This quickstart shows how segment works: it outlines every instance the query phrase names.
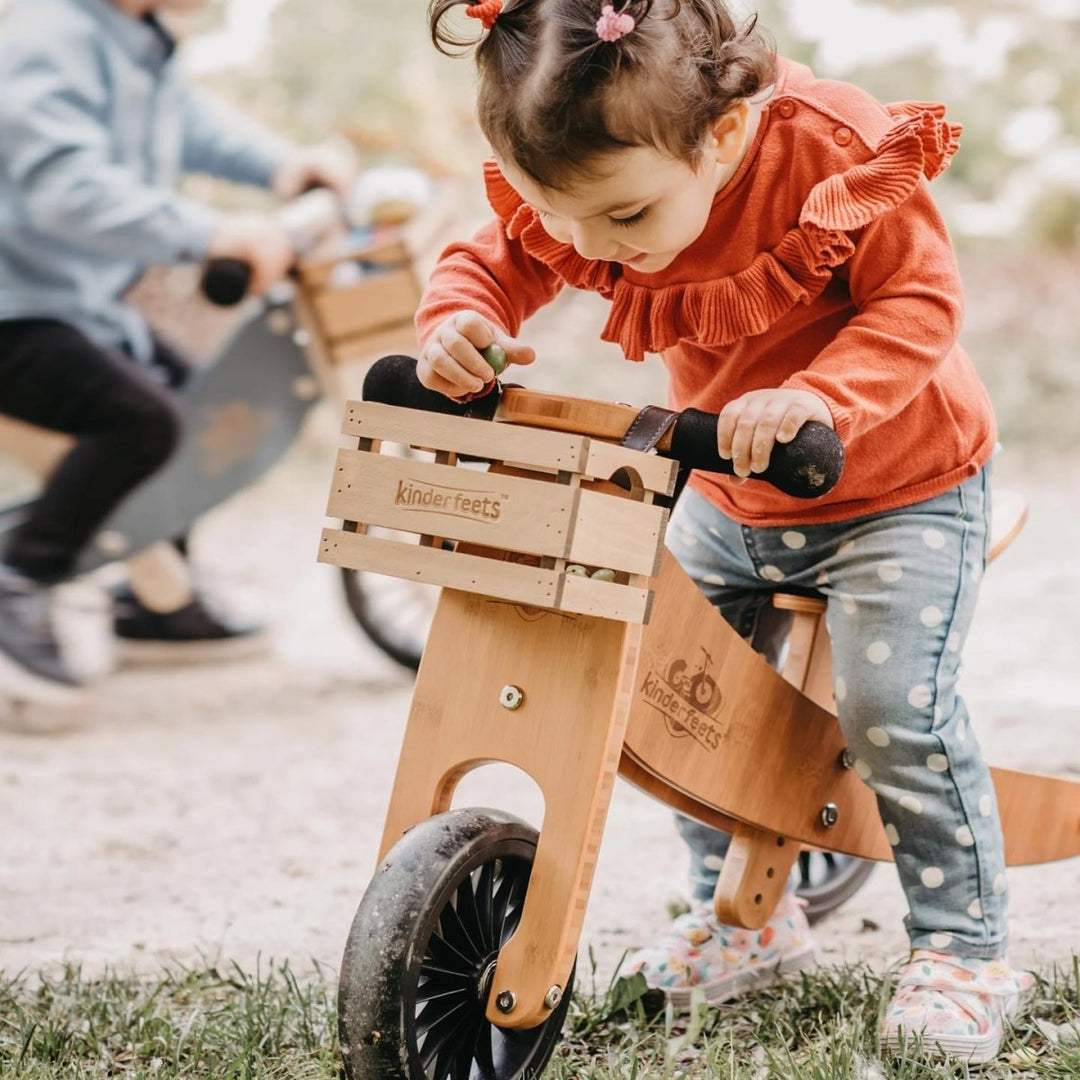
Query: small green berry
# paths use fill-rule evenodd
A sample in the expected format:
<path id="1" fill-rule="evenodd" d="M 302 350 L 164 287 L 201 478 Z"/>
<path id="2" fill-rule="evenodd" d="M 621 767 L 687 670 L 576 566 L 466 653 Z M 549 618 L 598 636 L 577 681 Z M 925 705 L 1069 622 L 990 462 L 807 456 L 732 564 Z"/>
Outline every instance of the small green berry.
<path id="1" fill-rule="evenodd" d="M 582 576 L 588 576 L 588 572 L 585 567 L 579 564 L 568 564 L 565 568 L 565 573 L 569 575 Z"/>
<path id="2" fill-rule="evenodd" d="M 498 343 L 493 343 L 480 351 L 482 356 L 492 369 L 496 376 L 500 375 L 506 368 L 508 362 L 505 350 Z"/>
<path id="3" fill-rule="evenodd" d="M 616 575 L 615 570 L 608 568 L 601 568 L 594 571 L 591 575 L 592 579 L 609 582 L 615 581 Z"/>

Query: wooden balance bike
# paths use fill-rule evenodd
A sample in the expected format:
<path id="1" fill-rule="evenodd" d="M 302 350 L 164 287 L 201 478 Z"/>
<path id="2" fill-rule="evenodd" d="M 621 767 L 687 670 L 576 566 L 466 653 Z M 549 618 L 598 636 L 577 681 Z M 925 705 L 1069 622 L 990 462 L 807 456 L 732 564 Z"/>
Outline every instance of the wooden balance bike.
<path id="1" fill-rule="evenodd" d="M 775 603 L 794 617 L 783 674 L 774 670 L 716 612 L 662 544 L 678 464 L 731 471 L 715 454 L 715 416 L 613 405 L 508 388 L 461 408 L 418 385 L 413 361 L 395 356 L 376 363 L 365 382 L 365 401 L 348 403 L 343 429 L 359 446 L 339 451 L 327 512 L 345 524 L 322 532 L 320 561 L 443 585 L 417 681 L 374 876 L 356 912 L 342 962 L 338 1025 L 345 1068 L 352 1080 L 504 1080 L 538 1076 L 555 1047 L 570 1000 L 579 935 L 616 775 L 690 816 L 734 835 L 715 894 L 716 915 L 724 922 L 758 929 L 768 920 L 803 846 L 886 862 L 892 857 L 871 790 L 857 778 L 833 709 L 828 646 L 818 599 L 778 594 Z M 1040 862 L 1080 855 L 1080 783 L 996 768 L 994 776 L 1010 865 Z M 508 762 L 532 777 L 545 798 L 541 831 L 498 809 L 449 809 L 456 784 L 470 770 L 490 762 Z M 796 496 L 823 493 L 838 478 L 843 454 L 831 430 L 808 423 L 788 447 L 777 446 L 765 477 Z M 1022 511 L 1001 511 L 995 553 L 1020 529 Z M 389 456 L 384 443 L 429 451 L 432 461 Z M 370 524 L 417 535 L 418 544 L 368 534 Z"/>
<path id="2" fill-rule="evenodd" d="M 315 191 L 284 204 L 278 215 L 297 248 L 298 260 L 293 273 L 265 296 L 248 304 L 212 360 L 195 370 L 176 395 L 188 435 L 166 466 L 128 495 L 81 553 L 75 572 L 84 574 L 123 559 L 131 588 L 145 606 L 162 613 L 177 611 L 192 600 L 193 590 L 188 567 L 170 540 L 185 533 L 200 516 L 256 482 L 294 445 L 310 408 L 323 397 L 340 404 L 358 391 L 372 360 L 393 348 L 411 347 L 415 339 L 413 316 L 421 292 L 413 255 L 430 225 L 420 221 L 421 236 L 401 228 L 346 231 L 341 205 L 326 191 Z M 0 535 L 15 526 L 44 480 L 71 448 L 71 438 L 0 416 L 0 456 L 19 465 L 0 485 Z M 218 306 L 231 306 L 245 300 L 251 268 L 233 260 L 214 260 L 204 268 L 200 289 Z M 396 635 L 373 619 L 358 574 L 345 571 L 341 580 L 350 609 L 373 642 L 394 654 Z"/>

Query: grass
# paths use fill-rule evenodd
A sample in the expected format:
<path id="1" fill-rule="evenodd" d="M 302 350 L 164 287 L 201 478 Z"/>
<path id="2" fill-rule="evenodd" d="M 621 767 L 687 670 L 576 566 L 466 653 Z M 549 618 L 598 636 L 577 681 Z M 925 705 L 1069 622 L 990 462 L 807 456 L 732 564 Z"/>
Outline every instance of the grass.
<path id="1" fill-rule="evenodd" d="M 888 1062 L 879 1056 L 874 1034 L 889 987 L 888 980 L 862 967 L 827 969 L 713 1010 L 699 1008 L 688 1018 L 678 1018 L 660 1008 L 632 981 L 618 980 L 601 989 L 594 982 L 577 993 L 545 1080 L 918 1080 L 980 1076 L 987 1080 L 1009 1077 L 1073 1078 L 1080 1075 L 1080 956 L 1071 965 L 1040 977 L 1035 1002 L 1011 1035 L 999 1062 L 980 1071 L 934 1063 L 917 1052 Z M 252 972 L 212 965 L 169 970 L 151 979 L 109 974 L 91 980 L 74 966 L 55 976 L 0 976 L 0 1079 L 32 1080 L 122 1077 L 131 1080 L 202 1080 L 335 1080 L 339 1077 L 333 980 L 322 970 L 300 980 L 287 965 L 269 965 Z"/>

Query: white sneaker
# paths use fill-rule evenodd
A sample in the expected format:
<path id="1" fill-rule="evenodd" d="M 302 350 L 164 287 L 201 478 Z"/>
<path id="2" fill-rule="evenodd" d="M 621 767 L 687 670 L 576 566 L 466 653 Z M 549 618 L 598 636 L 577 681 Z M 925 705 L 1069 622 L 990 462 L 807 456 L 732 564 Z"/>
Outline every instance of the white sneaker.
<path id="1" fill-rule="evenodd" d="M 758 931 L 724 925 L 718 921 L 709 902 L 677 918 L 668 933 L 654 946 L 640 950 L 630 958 L 625 974 L 643 973 L 649 986 L 661 989 L 676 1008 L 689 1008 L 692 991 L 701 986 L 707 1002 L 716 1004 L 770 984 L 785 975 L 816 968 L 816 961 L 809 926 L 801 903 L 793 893 L 787 893 L 780 899 L 772 918 Z"/>

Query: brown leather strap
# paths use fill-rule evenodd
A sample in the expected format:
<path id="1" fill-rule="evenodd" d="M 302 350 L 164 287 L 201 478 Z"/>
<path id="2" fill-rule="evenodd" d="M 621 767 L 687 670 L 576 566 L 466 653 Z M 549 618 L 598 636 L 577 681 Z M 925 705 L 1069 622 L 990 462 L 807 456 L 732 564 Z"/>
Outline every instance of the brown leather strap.
<path id="1" fill-rule="evenodd" d="M 679 413 L 649 404 L 639 412 L 620 441 L 620 445 L 633 449 L 646 452 L 652 450 L 678 417 Z"/>

